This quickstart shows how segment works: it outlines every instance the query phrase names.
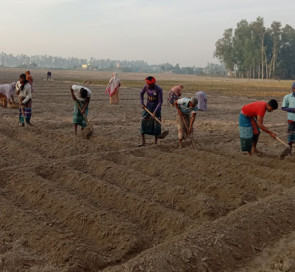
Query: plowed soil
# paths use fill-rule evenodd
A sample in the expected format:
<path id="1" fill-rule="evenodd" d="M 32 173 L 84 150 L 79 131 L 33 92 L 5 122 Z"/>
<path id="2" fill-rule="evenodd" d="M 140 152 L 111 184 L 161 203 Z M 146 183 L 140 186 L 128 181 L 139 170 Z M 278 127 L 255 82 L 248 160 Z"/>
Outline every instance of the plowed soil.
<path id="1" fill-rule="evenodd" d="M 147 137 L 147 146 L 139 148 L 140 138 L 139 130 L 141 114 L 139 99 L 139 89 L 124 87 L 124 78 L 130 80 L 133 75 L 121 74 L 120 105 L 111 105 L 104 93 L 105 86 L 91 83 L 87 85 L 93 92 L 88 118 L 94 123 L 94 133 L 90 139 L 83 139 L 79 130 L 76 138 L 72 122 L 73 103 L 70 93 L 70 85 L 93 79 L 109 80 L 110 73 L 79 71 L 53 71 L 53 81 L 44 81 L 46 70 L 33 70 L 32 74 L 35 80 L 35 90 L 33 94 L 32 119 L 33 127 L 18 127 L 18 109 L 0 109 L 0 271 L 60 272 L 101 271 L 202 271 L 295 271 L 295 160 L 291 155 L 282 161 L 279 157 L 285 146 L 262 132 L 258 147 L 262 152 L 261 156 L 249 156 L 240 152 L 238 129 L 238 116 L 242 105 L 255 101 L 255 97 L 225 96 L 217 91 L 208 91 L 208 112 L 198 112 L 195 124 L 195 139 L 198 145 L 193 150 L 188 139 L 183 149 L 178 149 L 175 110 L 166 104 L 168 89 L 164 93 L 165 100 L 162 110 L 163 120 L 170 131 L 168 136 L 154 146 L 152 137 Z M 272 113 L 266 113 L 265 125 L 274 130 L 281 139 L 286 140 L 286 114 L 280 109 Z M 0 84 L 9 83 L 17 80 L 22 70 L 1 68 L 0 73 Z M 158 84 L 166 80 L 164 75 L 159 75 Z M 184 96 L 190 97 L 193 92 L 184 92 Z M 145 75 L 136 75 L 137 79 L 144 79 Z M 185 76 L 182 81 L 193 79 Z M 278 97 L 280 105 L 283 97 Z M 272 98 L 266 95 L 265 100 Z"/>

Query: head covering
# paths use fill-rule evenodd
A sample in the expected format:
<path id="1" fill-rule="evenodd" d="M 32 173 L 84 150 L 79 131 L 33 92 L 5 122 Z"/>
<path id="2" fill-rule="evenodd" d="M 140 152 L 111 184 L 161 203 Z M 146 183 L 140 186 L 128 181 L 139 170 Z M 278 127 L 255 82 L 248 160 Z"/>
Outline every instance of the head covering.
<path id="1" fill-rule="evenodd" d="M 295 87 L 295 82 L 293 82 L 292 87 L 293 90 Z"/>
<path id="2" fill-rule="evenodd" d="M 29 70 L 28 70 L 29 71 L 25 71 L 26 79 L 31 85 L 33 81 L 32 75 L 31 77 L 30 72 Z"/>
<path id="3" fill-rule="evenodd" d="M 206 93 L 202 91 L 198 91 L 197 93 L 196 91 L 196 95 L 198 99 L 198 109 L 202 111 L 207 111 L 207 100 Z"/>
<path id="4" fill-rule="evenodd" d="M 194 97 L 191 97 L 190 101 L 195 105 L 199 104 L 198 103 L 198 100 L 196 96 L 192 96 Z"/>
<path id="5" fill-rule="evenodd" d="M 120 82 L 120 78 L 119 80 L 118 75 L 115 71 L 112 75 L 112 77 L 109 82 L 105 91 L 105 93 L 108 93 L 111 97 L 121 85 Z"/>
<path id="6" fill-rule="evenodd" d="M 156 83 L 156 79 L 154 77 L 150 76 L 146 78 L 145 79 L 146 84 L 151 85 Z"/>

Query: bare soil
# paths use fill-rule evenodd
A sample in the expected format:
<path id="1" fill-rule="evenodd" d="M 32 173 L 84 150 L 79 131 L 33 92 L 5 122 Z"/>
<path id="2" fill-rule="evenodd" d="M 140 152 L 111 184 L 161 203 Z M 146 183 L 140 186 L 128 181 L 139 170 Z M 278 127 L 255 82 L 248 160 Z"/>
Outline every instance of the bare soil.
<path id="1" fill-rule="evenodd" d="M 278 157 L 285 147 L 262 132 L 258 146 L 263 155 L 250 157 L 240 151 L 238 128 L 238 116 L 242 106 L 253 101 L 258 97 L 226 96 L 217 90 L 208 92 L 208 112 L 198 112 L 195 124 L 196 149 L 191 149 L 189 141 L 185 141 L 185 148 L 179 150 L 174 110 L 166 104 L 168 89 L 164 91 L 165 100 L 162 110 L 163 120 L 171 133 L 155 146 L 152 137 L 147 137 L 147 146 L 139 148 L 141 108 L 139 101 L 139 89 L 124 87 L 124 80 L 143 80 L 146 75 L 121 74 L 120 105 L 110 105 L 104 91 L 106 86 L 90 83 L 98 79 L 107 81 L 112 74 L 86 71 L 53 71 L 53 81 L 45 81 L 46 70 L 31 70 L 36 86 L 33 94 L 32 117 L 33 127 L 18 127 L 18 109 L 0 109 L 0 271 L 60 272 L 101 271 L 240 271 L 295 271 L 295 160 L 292 155 L 283 160 Z M 94 123 L 94 133 L 88 140 L 81 137 L 81 132 L 75 137 L 72 122 L 73 102 L 70 95 L 70 84 L 88 81 L 87 86 L 93 91 L 88 118 Z M 279 110 L 272 113 L 266 113 L 265 124 L 285 140 L 287 125 L 285 112 Z M 16 81 L 22 70 L 0 68 L 0 84 Z M 195 82 L 198 90 L 198 80 L 192 76 L 175 76 L 172 80 Z M 170 75 L 157 75 L 158 83 L 172 79 Z M 200 78 L 199 80 L 223 81 L 223 79 Z M 183 94 L 189 97 L 194 93 L 190 91 Z M 271 99 L 270 95 L 258 99 Z"/>

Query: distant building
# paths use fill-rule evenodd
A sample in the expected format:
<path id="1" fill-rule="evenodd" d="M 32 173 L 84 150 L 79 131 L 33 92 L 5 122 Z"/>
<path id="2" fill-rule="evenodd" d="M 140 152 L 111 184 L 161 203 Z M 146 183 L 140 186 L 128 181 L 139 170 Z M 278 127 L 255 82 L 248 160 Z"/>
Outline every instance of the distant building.
<path id="1" fill-rule="evenodd" d="M 91 65 L 89 64 L 82 64 L 82 69 L 89 69 Z"/>

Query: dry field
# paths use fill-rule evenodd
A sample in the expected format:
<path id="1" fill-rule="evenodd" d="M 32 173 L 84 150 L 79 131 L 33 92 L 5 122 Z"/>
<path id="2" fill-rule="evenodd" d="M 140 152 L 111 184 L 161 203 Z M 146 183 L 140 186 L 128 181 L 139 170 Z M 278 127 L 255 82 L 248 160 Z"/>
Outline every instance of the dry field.
<path id="1" fill-rule="evenodd" d="M 0 271 L 60 272 L 99 271 L 175 271 L 211 272 L 230 271 L 295 271 L 295 160 L 291 155 L 284 160 L 278 158 L 285 146 L 262 133 L 258 147 L 263 152 L 262 156 L 250 157 L 240 152 L 238 129 L 238 115 L 242 106 L 257 99 L 277 98 L 281 104 L 282 96 L 290 91 L 291 82 L 205 78 L 190 76 L 156 75 L 159 85 L 164 87 L 165 101 L 169 88 L 176 83 L 182 83 L 185 87 L 184 96 L 190 96 L 200 88 L 208 93 L 208 113 L 198 112 L 195 127 L 195 138 L 198 144 L 197 149 L 191 149 L 188 141 L 183 149 L 176 148 L 178 144 L 174 110 L 165 103 L 162 109 L 163 120 L 170 130 L 170 134 L 155 147 L 152 137 L 147 137 L 147 147 L 138 148 L 141 110 L 139 103 L 139 92 L 144 83 L 145 74 L 121 74 L 122 85 L 119 105 L 110 105 L 104 93 L 105 86 L 111 74 L 92 71 L 53 71 L 53 81 L 44 81 L 46 70 L 31 70 L 36 83 L 33 95 L 32 118 L 33 127 L 22 128 L 18 126 L 18 109 L 0 109 Z M 73 102 L 70 95 L 70 84 L 90 81 L 89 87 L 94 93 L 90 104 L 89 119 L 94 122 L 94 135 L 88 140 L 74 136 L 72 121 Z M 274 130 L 282 139 L 286 139 L 286 113 L 280 110 L 266 114 L 265 125 Z M 0 84 L 16 81 L 22 70 L 0 68 Z"/>

